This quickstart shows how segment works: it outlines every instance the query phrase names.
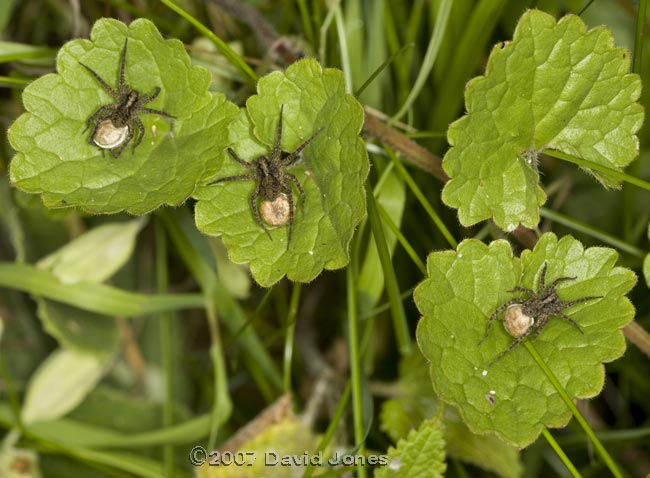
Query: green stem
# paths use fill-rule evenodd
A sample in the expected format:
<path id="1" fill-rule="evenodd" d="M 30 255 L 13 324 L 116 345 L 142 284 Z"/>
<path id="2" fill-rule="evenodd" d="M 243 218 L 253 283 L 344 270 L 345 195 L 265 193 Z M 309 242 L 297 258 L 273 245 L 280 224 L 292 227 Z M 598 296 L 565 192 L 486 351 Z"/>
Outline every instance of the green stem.
<path id="1" fill-rule="evenodd" d="M 359 346 L 358 317 L 356 279 L 352 267 L 348 266 L 346 270 L 347 309 L 349 336 L 350 370 L 351 376 L 353 421 L 354 435 L 355 444 L 359 445 L 358 454 L 363 455 L 365 451 L 364 436 L 362 392 L 361 387 L 361 360 Z M 357 476 L 360 478 L 366 478 L 366 468 L 360 462 L 357 466 Z"/>
<path id="2" fill-rule="evenodd" d="M 380 203 L 377 203 L 377 208 L 383 223 L 387 225 L 391 231 L 396 237 L 413 262 L 424 275 L 427 273 L 425 264 L 419 257 L 404 235 L 401 232 L 388 213 Z"/>
<path id="3" fill-rule="evenodd" d="M 621 172 L 603 165 L 582 159 L 559 151 L 548 149 L 544 149 L 542 153 L 549 156 L 564 160 L 583 167 L 604 173 L 615 179 L 632 184 L 646 190 L 650 190 L 650 183 L 641 179 Z"/>
<path id="4" fill-rule="evenodd" d="M 585 234 L 597 239 L 633 256 L 641 258 L 645 257 L 644 251 L 628 243 L 608 234 L 585 223 L 581 222 L 550 209 L 542 207 L 540 210 L 540 215 L 557 223 L 561 224 L 574 230 Z"/>
<path id="5" fill-rule="evenodd" d="M 406 100 L 399 111 L 391 118 L 389 125 L 402 117 L 410 109 L 422 90 L 433 68 L 446 28 L 453 0 L 442 0 L 430 40 L 416 80 Z"/>
<path id="6" fill-rule="evenodd" d="M 336 409 L 325 432 L 322 437 L 315 452 L 316 456 L 320 452 L 324 452 L 331 441 L 342 419 L 350 398 L 351 388 L 351 382 L 348 381 L 340 399 Z M 314 472 L 314 467 L 310 461 L 303 475 L 303 478 L 310 478 Z"/>
<path id="7" fill-rule="evenodd" d="M 420 189 L 401 162 L 398 159 L 393 151 L 389 147 L 385 146 L 386 152 L 398 171 L 420 203 L 446 240 L 454 249 L 457 247 L 458 243 L 447 228 L 444 223 L 436 213 Z"/>
<path id="8" fill-rule="evenodd" d="M 624 478 L 616 464 L 597 437 L 580 412 L 575 405 L 573 401 L 559 381 L 538 353 L 534 347 L 529 341 L 525 341 L 524 344 L 526 348 L 541 369 L 552 384 L 575 418 L 592 442 L 596 451 L 605 463 L 615 478 Z"/>
<path id="9" fill-rule="evenodd" d="M 542 433 L 544 437 L 568 470 L 574 478 L 581 478 L 581 474 L 578 471 L 552 435 L 546 428 L 542 428 Z"/>
<path id="10" fill-rule="evenodd" d="M 19 78 L 4 76 L 0 76 L 0 86 L 14 87 L 23 88 L 30 84 L 33 80 L 24 78 Z"/>
<path id="11" fill-rule="evenodd" d="M 159 323 L 161 358 L 165 379 L 164 393 L 165 397 L 163 404 L 162 417 L 163 426 L 166 428 L 174 425 L 174 394 L 173 379 L 174 375 L 173 324 L 173 316 L 167 312 L 162 312 Z M 167 241 L 162 223 L 158 220 L 155 225 L 155 242 L 156 278 L 158 293 L 166 293 L 169 285 L 169 280 L 167 262 Z M 174 469 L 174 446 L 166 443 L 163 448 L 163 467 L 165 476 L 171 476 Z"/>
<path id="12" fill-rule="evenodd" d="M 241 57 L 216 35 L 188 12 L 183 9 L 170 0 L 159 0 L 165 5 L 193 25 L 196 29 L 210 40 L 217 48 L 222 55 L 234 66 L 241 72 L 244 78 L 253 84 L 257 82 L 258 78 L 257 74 L 243 61 Z"/>
<path id="13" fill-rule="evenodd" d="M 291 392 L 291 369 L 295 335 L 296 319 L 301 292 L 301 283 L 294 283 L 287 318 L 286 336 L 284 350 L 284 357 L 283 380 L 285 392 Z"/>
<path id="14" fill-rule="evenodd" d="M 368 216 L 372 232 L 385 279 L 385 285 L 391 307 L 391 315 L 397 343 L 400 353 L 405 354 L 409 353 L 412 347 L 408 325 L 402 301 L 401 302 L 399 288 L 393 267 L 384 232 L 372 189 L 369 184 L 366 185 L 368 209 Z"/>
<path id="15" fill-rule="evenodd" d="M 638 4 L 638 8 L 636 22 L 635 42 L 633 56 L 633 67 L 632 71 L 640 75 L 642 71 L 642 66 L 644 43 L 644 34 L 646 19 L 647 6 L 648 0 L 640 0 Z"/>

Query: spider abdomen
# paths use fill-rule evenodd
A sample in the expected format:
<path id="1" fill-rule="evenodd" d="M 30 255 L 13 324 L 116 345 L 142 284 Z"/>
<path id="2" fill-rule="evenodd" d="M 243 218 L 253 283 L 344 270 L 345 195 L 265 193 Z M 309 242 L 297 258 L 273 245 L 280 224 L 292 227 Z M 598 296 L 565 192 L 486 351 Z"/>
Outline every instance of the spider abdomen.
<path id="1" fill-rule="evenodd" d="M 509 334 L 514 337 L 517 338 L 524 336 L 535 323 L 535 319 L 526 313 L 521 304 L 513 304 L 507 308 L 503 318 L 503 323 L 504 327 Z"/>
<path id="2" fill-rule="evenodd" d="M 273 200 L 264 200 L 260 205 L 260 212 L 263 219 L 269 226 L 276 227 L 283 226 L 289 223 L 292 213 L 292 207 L 287 194 L 281 193 Z"/>
<path id="3" fill-rule="evenodd" d="M 114 121 L 110 118 L 99 122 L 97 126 L 94 134 L 92 137 L 93 142 L 99 147 L 103 149 L 112 149 L 122 145 L 125 141 L 129 134 L 129 125 L 116 125 Z"/>

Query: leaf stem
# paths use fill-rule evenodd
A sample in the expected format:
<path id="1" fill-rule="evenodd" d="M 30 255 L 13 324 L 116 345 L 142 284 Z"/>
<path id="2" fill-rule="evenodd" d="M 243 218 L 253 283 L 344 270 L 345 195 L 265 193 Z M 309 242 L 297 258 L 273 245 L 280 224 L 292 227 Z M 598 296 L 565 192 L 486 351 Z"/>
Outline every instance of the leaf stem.
<path id="1" fill-rule="evenodd" d="M 431 37 L 417 77 L 413 86 L 406 100 L 400 109 L 391 119 L 389 123 L 390 124 L 399 119 L 410 109 L 422 90 L 432 70 L 445 33 L 453 0 L 441 0 L 438 12 Z"/>
<path id="2" fill-rule="evenodd" d="M 624 478 L 616 464 L 597 437 L 591 428 L 575 405 L 573 401 L 564 388 L 530 342 L 525 340 L 524 344 L 526 348 L 541 369 L 552 384 L 560 396 L 572 413 L 578 422 L 592 442 L 597 452 L 605 463 L 615 478 Z"/>
<path id="3" fill-rule="evenodd" d="M 550 209 L 542 207 L 539 212 L 541 216 L 563 225 L 572 229 L 590 236 L 610 245 L 620 250 L 636 257 L 643 258 L 645 255 L 644 251 L 628 243 L 606 233 L 585 223 L 581 222 Z"/>
<path id="4" fill-rule="evenodd" d="M 381 204 L 377 203 L 377 208 L 382 221 L 389 227 L 413 262 L 424 275 L 427 273 L 425 264 L 419 257 L 404 235 L 393 221 L 388 213 Z"/>
<path id="5" fill-rule="evenodd" d="M 295 335 L 296 319 L 301 293 L 301 284 L 297 282 L 293 284 L 293 285 L 289 308 L 287 316 L 286 336 L 285 340 L 284 351 L 283 383 L 285 392 L 291 392 L 291 369 Z"/>
<path id="6" fill-rule="evenodd" d="M 163 426 L 167 428 L 174 425 L 174 355 L 173 339 L 174 333 L 174 316 L 169 312 L 162 312 L 159 323 L 160 347 L 165 380 L 164 385 L 164 399 L 162 413 Z M 155 244 L 156 278 L 158 293 L 168 293 L 169 277 L 167 263 L 167 240 L 162 222 L 157 221 L 155 225 Z M 163 468 L 165 476 L 171 476 L 174 470 L 174 446 L 170 443 L 163 445 Z"/>
<path id="7" fill-rule="evenodd" d="M 354 96 L 358 98 L 361 94 L 383 70 L 395 60 L 399 56 L 407 50 L 413 47 L 415 43 L 408 43 L 400 49 L 391 55 L 390 55 L 388 59 L 382 63 L 354 93 Z"/>
<path id="8" fill-rule="evenodd" d="M 241 58 L 237 53 L 233 50 L 221 39 L 188 12 L 176 4 L 171 0 L 159 0 L 165 5 L 193 25 L 196 29 L 210 40 L 217 48 L 222 55 L 234 66 L 240 71 L 245 79 L 252 83 L 256 83 L 258 79 L 257 75 Z"/>
<path id="9" fill-rule="evenodd" d="M 583 167 L 605 173 L 612 177 L 612 178 L 632 184 L 646 190 L 650 190 L 650 183 L 641 179 L 621 172 L 603 165 L 579 158 L 566 153 L 550 149 L 546 149 L 541 152 L 548 156 L 549 156 L 564 160 Z"/>
<path id="10" fill-rule="evenodd" d="M 549 444 L 553 449 L 557 455 L 574 478 L 581 478 L 581 474 L 578 471 L 552 435 L 546 428 L 542 428 L 542 433 L 545 438 Z"/>
<path id="11" fill-rule="evenodd" d="M 386 147 L 387 154 L 395 166 L 397 170 L 409 187 L 446 240 L 454 249 L 457 247 L 458 243 L 447 228 L 444 223 L 433 209 L 429 202 L 401 162 L 397 158 L 394 152 L 388 147 Z"/>
<path id="12" fill-rule="evenodd" d="M 635 39 L 633 58 L 632 71 L 640 75 L 642 71 L 642 65 L 644 45 L 644 33 L 646 21 L 647 4 L 649 0 L 639 0 L 637 13 Z"/>
<path id="13" fill-rule="evenodd" d="M 354 437 L 354 441 L 359 447 L 358 452 L 363 456 L 365 449 L 365 445 L 363 441 L 365 437 L 363 419 L 363 406 L 361 384 L 361 361 L 359 344 L 357 295 L 356 280 L 353 267 L 348 266 L 346 269 L 347 311 L 349 342 L 350 364 L 351 383 Z M 358 478 L 364 478 L 367 476 L 365 467 L 360 462 L 357 466 L 357 474 Z"/>
<path id="14" fill-rule="evenodd" d="M 385 280 L 385 285 L 391 307 L 391 316 L 398 346 L 400 353 L 405 354 L 409 353 L 412 347 L 408 325 L 398 285 L 387 244 L 385 235 L 372 189 L 368 183 L 366 187 L 368 207 L 368 218 L 377 249 Z"/>

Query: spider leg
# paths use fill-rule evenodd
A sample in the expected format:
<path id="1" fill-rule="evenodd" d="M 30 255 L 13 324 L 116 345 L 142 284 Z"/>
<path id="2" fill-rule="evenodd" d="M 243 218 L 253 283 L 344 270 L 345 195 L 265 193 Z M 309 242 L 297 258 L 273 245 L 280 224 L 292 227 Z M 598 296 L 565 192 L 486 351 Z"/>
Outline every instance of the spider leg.
<path id="1" fill-rule="evenodd" d="M 109 85 L 92 69 L 86 65 L 80 62 L 80 64 L 90 72 L 90 73 L 106 92 L 110 94 L 112 97 L 117 98 L 119 97 L 119 93 Z"/>
<path id="2" fill-rule="evenodd" d="M 555 279 L 550 285 L 548 288 L 549 290 L 555 288 L 557 285 L 558 284 L 562 282 L 569 281 L 577 279 L 577 277 L 562 277 Z"/>
<path id="3" fill-rule="evenodd" d="M 568 308 L 574 305 L 585 302 L 590 300 L 599 299 L 603 298 L 603 296 L 588 296 L 590 297 L 585 297 L 578 299 L 565 303 L 565 308 Z"/>
<path id="4" fill-rule="evenodd" d="M 542 270 L 540 278 L 539 288 L 539 292 L 540 294 L 544 292 L 545 290 L 545 282 L 547 270 L 548 262 L 545 261 Z"/>
<path id="5" fill-rule="evenodd" d="M 321 127 L 308 139 L 299 146 L 296 150 L 285 157 L 281 159 L 281 164 L 285 167 L 289 167 L 296 163 L 298 159 L 301 152 L 323 131 L 324 127 Z"/>
<path id="6" fill-rule="evenodd" d="M 90 128 L 91 124 L 95 125 L 93 132 L 89 140 L 90 144 L 94 144 L 92 141 L 100 120 L 107 119 L 117 110 L 116 105 L 112 104 L 108 104 L 101 107 L 90 116 L 87 121 L 86 127 L 82 133 L 84 133 Z"/>
<path id="7" fill-rule="evenodd" d="M 508 348 L 495 357 L 488 365 L 488 368 L 495 364 L 495 363 L 508 353 L 513 350 L 516 346 L 522 342 L 525 336 L 521 336 L 513 341 Z"/>
<path id="8" fill-rule="evenodd" d="M 145 113 L 154 114 L 158 114 L 158 115 L 170 118 L 175 119 L 176 117 L 165 112 L 165 111 L 150 108 L 146 108 L 144 107 L 140 109 L 140 112 Z"/>
<path id="9" fill-rule="evenodd" d="M 479 347 L 487 338 L 491 327 L 493 322 L 498 316 L 500 312 L 506 309 L 510 306 L 514 304 L 519 303 L 519 299 L 511 299 L 495 309 L 489 318 L 487 327 L 486 332 L 484 336 L 478 343 Z"/>
<path id="10" fill-rule="evenodd" d="M 205 185 L 210 185 L 222 182 L 234 181 L 243 180 L 253 180 L 257 179 L 257 175 L 255 174 L 247 174 L 243 175 L 239 175 L 221 178 L 210 182 Z"/>
<path id="11" fill-rule="evenodd" d="M 572 319 L 562 312 L 557 312 L 559 313 L 553 314 L 563 319 L 568 322 L 576 328 L 580 333 L 584 334 L 584 332 L 580 326 L 579 324 L 578 324 Z"/>
<path id="12" fill-rule="evenodd" d="M 282 120 L 284 104 L 281 105 L 279 118 L 277 127 L 276 138 L 273 148 L 271 152 L 271 157 L 276 158 L 280 157 L 282 152 L 281 144 L 282 128 Z"/>
<path id="13" fill-rule="evenodd" d="M 125 40 L 124 46 L 121 53 L 119 73 L 119 89 L 122 90 L 125 85 L 125 70 L 126 56 L 128 41 L 128 37 Z"/>
<path id="14" fill-rule="evenodd" d="M 154 100 L 159 94 L 161 90 L 161 88 L 157 86 L 154 89 L 153 93 L 150 95 L 140 94 L 141 102 L 141 104 L 145 104 L 150 102 Z"/>
<path id="15" fill-rule="evenodd" d="M 495 364 L 499 360 L 504 356 L 511 351 L 527 337 L 534 329 L 536 330 L 535 335 L 533 338 L 537 336 L 543 327 L 545 320 L 541 319 L 536 326 L 531 327 L 521 336 L 517 338 L 502 352 L 496 357 L 488 364 L 488 368 Z"/>
<path id="16" fill-rule="evenodd" d="M 118 158 L 121 154 L 126 148 L 132 139 L 134 134 L 133 128 L 129 127 L 128 130 L 127 137 L 126 137 L 124 142 L 116 149 L 111 150 L 111 153 L 114 158 Z"/>
<path id="17" fill-rule="evenodd" d="M 264 223 L 260 218 L 259 213 L 257 206 L 257 199 L 261 193 L 259 183 L 254 191 L 251 195 L 250 200 L 250 206 L 253 213 L 254 218 L 257 224 L 261 226 L 271 241 L 273 241 L 269 231 Z M 256 176 L 253 177 L 256 178 Z"/>
<path id="18" fill-rule="evenodd" d="M 288 230 L 287 243 L 286 250 L 288 251 L 291 240 L 292 234 L 292 229 L 294 217 L 294 213 L 295 209 L 294 208 L 293 195 L 290 187 L 284 187 L 282 192 L 285 192 L 289 206 L 289 210 L 290 212 Z"/>
<path id="19" fill-rule="evenodd" d="M 532 296 L 535 295 L 534 291 L 530 289 L 517 286 L 512 289 L 508 291 L 509 293 L 516 292 L 520 292 L 525 293 Z"/>
<path id="20" fill-rule="evenodd" d="M 255 170 L 256 169 L 255 165 L 246 161 L 242 159 L 235 153 L 233 149 L 229 147 L 227 151 L 231 157 L 241 165 L 247 169 Z"/>
<path id="21" fill-rule="evenodd" d="M 285 173 L 286 178 L 292 181 L 292 182 L 296 187 L 300 194 L 301 202 L 300 202 L 303 218 L 304 214 L 306 195 L 300 183 L 296 177 L 292 174 L 288 173 Z M 289 192 L 289 196 L 291 193 L 290 188 L 287 188 Z"/>
<path id="22" fill-rule="evenodd" d="M 241 174 L 237 176 L 229 176 L 226 178 L 217 179 L 206 184 L 206 186 L 211 186 L 209 185 L 220 183 L 224 183 L 227 181 L 245 181 L 257 179 L 257 174 Z"/>
<path id="23" fill-rule="evenodd" d="M 132 152 L 134 152 L 136 147 L 141 143 L 145 134 L 145 130 L 144 126 L 142 122 L 138 116 L 135 116 L 134 120 L 133 121 L 135 124 L 138 130 L 138 137 L 132 149 Z M 133 128 L 129 128 L 129 132 L 132 133 Z"/>

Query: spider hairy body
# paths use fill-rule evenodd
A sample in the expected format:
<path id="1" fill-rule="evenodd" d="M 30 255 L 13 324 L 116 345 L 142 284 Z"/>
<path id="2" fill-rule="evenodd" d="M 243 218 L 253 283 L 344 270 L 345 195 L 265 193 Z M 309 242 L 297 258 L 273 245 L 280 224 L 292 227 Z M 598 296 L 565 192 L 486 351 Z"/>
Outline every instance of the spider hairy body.
<path id="1" fill-rule="evenodd" d="M 545 285 L 547 268 L 547 263 L 544 263 L 539 282 L 539 288 L 538 292 L 522 287 L 516 287 L 508 292 L 519 292 L 525 294 L 526 298 L 522 297 L 511 299 L 500 306 L 490 315 L 485 336 L 480 340 L 479 345 L 487 338 L 493 321 L 497 319 L 500 313 L 505 310 L 503 319 L 504 327 L 509 334 L 515 338 L 508 348 L 499 354 L 488 366 L 491 366 L 512 350 L 527 337 L 532 335 L 531 340 L 537 338 L 547 324 L 550 317 L 554 316 L 561 318 L 570 324 L 580 332 L 584 334 L 582 328 L 572 319 L 563 312 L 576 304 L 602 298 L 602 296 L 590 296 L 566 302 L 559 297 L 556 287 L 560 283 L 577 279 L 574 277 L 561 277 L 556 279 L 549 285 Z"/>
<path id="2" fill-rule="evenodd" d="M 80 63 L 116 102 L 102 106 L 89 117 L 84 132 L 93 127 L 88 142 L 104 150 L 109 149 L 113 157 L 117 159 L 124 150 L 137 134 L 133 150 L 141 143 L 145 133 L 145 128 L 138 115 L 141 113 L 156 114 L 172 119 L 175 117 L 163 111 L 144 106 L 156 98 L 162 90 L 157 86 L 150 95 L 143 94 L 127 85 L 125 81 L 125 70 L 128 39 L 126 39 L 121 54 L 117 89 L 113 88 L 92 69 L 85 64 Z"/>
<path id="3" fill-rule="evenodd" d="M 239 157 L 230 146 L 227 151 L 231 158 L 247 169 L 253 171 L 252 173 L 221 178 L 208 184 L 241 180 L 257 180 L 257 185 L 250 197 L 250 207 L 255 221 L 272 240 L 267 224 L 271 226 L 282 226 L 288 224 L 287 245 L 288 250 L 291 240 L 295 211 L 292 188 L 292 184 L 296 188 L 300 196 L 300 204 L 304 215 L 305 192 L 297 178 L 287 171 L 299 161 L 301 152 L 308 146 L 323 129 L 319 129 L 291 153 L 284 152 L 281 147 L 283 104 L 280 110 L 275 142 L 268 155 L 261 156 L 249 162 Z M 281 214 L 276 220 L 268 208 L 280 206 L 284 209 L 288 208 L 287 212 Z M 258 209 L 257 201 L 260 197 L 262 201 L 262 207 Z M 263 221 L 260 217 L 260 209 L 262 215 Z"/>

